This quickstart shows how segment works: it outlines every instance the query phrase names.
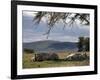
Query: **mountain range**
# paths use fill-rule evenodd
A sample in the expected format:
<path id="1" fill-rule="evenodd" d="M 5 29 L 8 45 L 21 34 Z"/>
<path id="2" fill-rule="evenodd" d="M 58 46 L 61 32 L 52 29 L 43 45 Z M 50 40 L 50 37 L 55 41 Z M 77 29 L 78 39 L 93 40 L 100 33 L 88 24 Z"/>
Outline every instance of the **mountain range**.
<path id="1" fill-rule="evenodd" d="M 32 49 L 38 52 L 45 52 L 52 51 L 54 52 L 57 51 L 55 52 L 60 51 L 77 51 L 77 43 L 75 42 L 64 42 L 49 40 L 45 40 L 43 41 L 39 41 L 27 43 L 23 43 L 23 49 Z"/>

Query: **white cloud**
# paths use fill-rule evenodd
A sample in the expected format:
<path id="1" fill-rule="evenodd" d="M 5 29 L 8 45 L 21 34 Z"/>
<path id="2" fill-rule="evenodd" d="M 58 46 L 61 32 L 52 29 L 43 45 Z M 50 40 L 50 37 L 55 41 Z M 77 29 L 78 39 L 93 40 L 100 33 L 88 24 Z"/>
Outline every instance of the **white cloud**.
<path id="1" fill-rule="evenodd" d="M 78 40 L 78 38 L 77 37 L 67 36 L 57 36 L 53 37 L 49 37 L 50 40 L 53 40 L 58 41 L 58 40 L 62 42 L 77 42 Z"/>
<path id="2" fill-rule="evenodd" d="M 30 11 L 23 11 L 23 15 L 26 16 L 30 16 L 31 17 L 36 16 L 34 15 L 38 12 Z"/>

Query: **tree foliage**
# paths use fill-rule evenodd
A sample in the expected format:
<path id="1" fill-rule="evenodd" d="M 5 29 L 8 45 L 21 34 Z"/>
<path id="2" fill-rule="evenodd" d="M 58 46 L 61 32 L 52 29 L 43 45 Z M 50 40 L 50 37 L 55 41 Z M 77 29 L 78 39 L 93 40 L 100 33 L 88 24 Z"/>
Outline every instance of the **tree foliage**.
<path id="1" fill-rule="evenodd" d="M 84 45 L 85 43 L 85 51 L 89 51 L 90 49 L 89 50 L 90 45 L 89 38 L 86 38 L 85 41 Z"/>
<path id="2" fill-rule="evenodd" d="M 60 22 L 61 24 L 61 21 L 64 25 L 63 28 L 67 26 L 65 25 L 69 26 L 67 25 L 71 26 L 75 23 L 80 22 L 80 24 L 89 25 L 90 23 L 90 19 L 88 18 L 90 18 L 89 14 L 77 13 L 71 13 L 65 12 L 67 13 L 55 12 L 37 12 L 33 20 L 36 24 L 39 24 L 43 18 L 46 18 L 47 22 L 46 20 L 48 27 L 48 31 L 46 32 L 47 36 L 48 34 L 47 39 L 51 30 L 56 24 Z"/>
<path id="3" fill-rule="evenodd" d="M 78 47 L 78 51 L 83 51 L 84 39 L 84 37 L 79 37 Z"/>
<path id="4" fill-rule="evenodd" d="M 90 48 L 89 44 L 90 46 L 90 42 L 88 37 L 84 38 L 85 37 L 79 37 L 78 47 L 78 51 L 89 51 L 89 46 Z"/>

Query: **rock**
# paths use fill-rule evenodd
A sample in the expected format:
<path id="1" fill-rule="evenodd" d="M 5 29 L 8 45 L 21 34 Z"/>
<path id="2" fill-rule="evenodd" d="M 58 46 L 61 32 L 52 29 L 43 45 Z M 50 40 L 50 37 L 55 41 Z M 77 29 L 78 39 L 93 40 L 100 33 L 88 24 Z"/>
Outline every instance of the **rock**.
<path id="1" fill-rule="evenodd" d="M 35 57 L 34 55 L 31 59 L 31 61 L 35 61 Z"/>
<path id="2" fill-rule="evenodd" d="M 66 61 L 67 60 L 79 61 L 87 59 L 88 57 L 86 53 L 82 54 L 76 53 L 74 53 L 69 55 L 66 57 Z"/>

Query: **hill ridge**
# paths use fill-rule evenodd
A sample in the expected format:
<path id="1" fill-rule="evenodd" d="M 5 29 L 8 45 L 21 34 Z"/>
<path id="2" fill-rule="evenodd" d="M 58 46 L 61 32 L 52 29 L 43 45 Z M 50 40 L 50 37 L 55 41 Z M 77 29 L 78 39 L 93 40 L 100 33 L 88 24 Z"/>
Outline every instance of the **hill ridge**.
<path id="1" fill-rule="evenodd" d="M 45 40 L 43 41 L 39 41 L 27 43 L 23 43 L 23 48 L 32 49 L 34 49 L 36 51 L 55 51 L 53 52 L 57 51 L 61 51 L 70 50 L 75 50 L 76 52 L 77 48 L 77 43 L 75 42 L 65 42 L 57 41 L 49 40 Z"/>

